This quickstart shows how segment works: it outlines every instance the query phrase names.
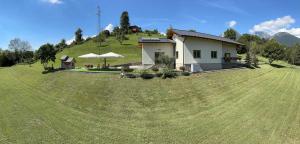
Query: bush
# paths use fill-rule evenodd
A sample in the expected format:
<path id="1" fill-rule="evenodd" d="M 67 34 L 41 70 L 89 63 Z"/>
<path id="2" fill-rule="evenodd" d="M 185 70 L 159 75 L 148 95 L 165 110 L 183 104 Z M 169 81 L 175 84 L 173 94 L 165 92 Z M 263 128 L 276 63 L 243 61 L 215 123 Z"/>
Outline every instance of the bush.
<path id="1" fill-rule="evenodd" d="M 159 72 L 155 74 L 157 78 L 158 77 L 162 77 L 163 75 L 163 73 Z"/>
<path id="2" fill-rule="evenodd" d="M 189 76 L 192 75 L 188 72 L 182 72 L 181 75 L 184 76 Z"/>
<path id="3" fill-rule="evenodd" d="M 136 78 L 138 77 L 134 74 L 125 74 L 125 78 Z"/>
<path id="4" fill-rule="evenodd" d="M 155 65 L 152 69 L 153 72 L 158 72 L 159 70 L 160 69 L 156 66 Z"/>
<path id="5" fill-rule="evenodd" d="M 162 74 L 163 74 L 162 77 L 163 79 L 172 78 L 176 78 L 177 76 L 177 74 L 174 70 L 170 69 L 163 69 Z"/>
<path id="6" fill-rule="evenodd" d="M 149 73 L 149 71 L 147 70 L 144 70 L 140 71 L 140 77 L 144 79 L 153 79 L 154 77 L 154 75 Z"/>
<path id="7" fill-rule="evenodd" d="M 152 74 L 143 74 L 142 73 L 141 78 L 146 79 L 153 79 L 155 76 Z"/>

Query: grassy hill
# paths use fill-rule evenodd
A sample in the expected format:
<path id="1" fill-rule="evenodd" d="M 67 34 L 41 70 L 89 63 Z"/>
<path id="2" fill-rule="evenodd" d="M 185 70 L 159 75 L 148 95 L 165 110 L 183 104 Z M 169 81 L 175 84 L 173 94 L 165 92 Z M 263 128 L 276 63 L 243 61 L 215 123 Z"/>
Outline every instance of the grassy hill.
<path id="1" fill-rule="evenodd" d="M 103 54 L 109 52 L 114 52 L 125 56 L 125 58 L 121 59 L 108 59 L 108 63 L 112 65 L 128 63 L 141 62 L 141 49 L 138 44 L 138 39 L 141 37 L 149 37 L 148 35 L 141 33 L 137 35 L 135 34 L 128 35 L 126 36 L 130 39 L 125 41 L 124 41 L 123 45 L 119 45 L 121 44 L 112 36 L 108 38 L 106 42 L 102 44 L 102 48 L 101 46 L 100 49 L 101 54 Z M 100 59 L 81 59 L 77 57 L 84 54 L 92 53 L 99 54 L 99 43 L 97 43 L 93 40 L 90 40 L 80 45 L 76 45 L 72 47 L 66 49 L 60 53 L 57 54 L 57 58 L 58 60 L 62 55 L 67 55 L 76 58 L 77 63 L 76 66 L 80 66 L 81 67 L 85 65 L 86 64 L 91 64 L 95 65 L 99 64 Z M 153 35 L 150 37 L 161 37 L 163 36 L 157 35 Z M 56 64 L 57 67 L 60 63 L 61 62 L 57 60 L 55 64 Z M 100 62 L 103 64 L 103 61 Z"/>
<path id="2" fill-rule="evenodd" d="M 221 144 L 260 143 L 270 143 L 274 144 L 289 143 L 300 143 L 300 128 L 299 124 L 300 116 L 300 86 L 300 69 L 292 68 L 287 65 L 282 68 L 275 68 L 268 65 L 262 65 L 260 69 L 253 70 L 249 69 L 226 71 L 193 75 L 193 76 L 167 80 L 155 79 L 151 80 L 133 79 L 119 79 L 119 75 L 95 74 L 89 74 L 69 72 L 59 72 L 41 75 L 42 68 L 40 64 L 36 64 L 32 67 L 26 66 L 18 66 L 0 69 L 0 143 L 131 143 L 217 143 Z M 78 54 L 86 51 L 78 50 Z"/>

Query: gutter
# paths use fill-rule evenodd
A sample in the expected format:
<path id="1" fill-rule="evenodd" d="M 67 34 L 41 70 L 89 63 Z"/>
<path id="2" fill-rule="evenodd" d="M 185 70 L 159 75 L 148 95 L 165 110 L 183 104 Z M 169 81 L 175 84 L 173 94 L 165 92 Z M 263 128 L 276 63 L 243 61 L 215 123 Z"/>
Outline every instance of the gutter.
<path id="1" fill-rule="evenodd" d="M 185 42 L 187 38 L 188 37 L 182 37 L 184 38 L 183 43 L 183 66 L 185 66 Z"/>

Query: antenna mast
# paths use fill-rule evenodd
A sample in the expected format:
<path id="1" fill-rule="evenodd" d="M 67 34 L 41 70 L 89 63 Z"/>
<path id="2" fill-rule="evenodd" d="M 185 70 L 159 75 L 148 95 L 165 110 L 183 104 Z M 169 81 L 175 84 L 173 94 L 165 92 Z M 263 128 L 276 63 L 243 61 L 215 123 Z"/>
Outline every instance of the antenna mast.
<path id="1" fill-rule="evenodd" d="M 98 20 L 98 25 L 97 29 L 98 27 L 98 32 L 99 46 L 99 56 L 100 54 L 101 40 L 100 36 L 101 30 L 101 12 L 99 4 L 97 7 L 97 13 L 96 13 Z"/>

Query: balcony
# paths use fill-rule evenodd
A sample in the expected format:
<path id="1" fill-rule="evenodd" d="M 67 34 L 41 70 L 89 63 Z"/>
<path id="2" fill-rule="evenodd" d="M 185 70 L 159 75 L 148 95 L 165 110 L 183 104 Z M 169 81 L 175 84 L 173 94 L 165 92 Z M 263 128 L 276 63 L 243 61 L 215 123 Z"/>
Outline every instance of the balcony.
<path id="1" fill-rule="evenodd" d="M 236 64 L 237 61 L 241 61 L 242 58 L 240 57 L 223 57 L 224 62 L 227 63 L 235 62 Z"/>

